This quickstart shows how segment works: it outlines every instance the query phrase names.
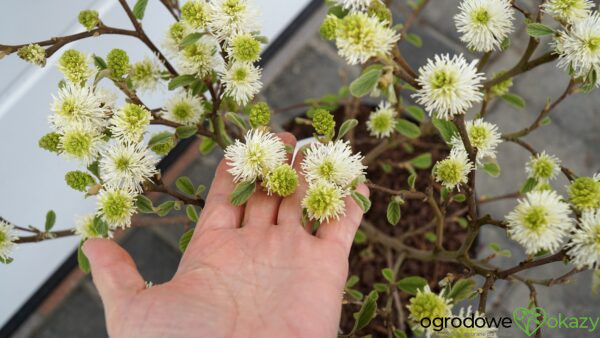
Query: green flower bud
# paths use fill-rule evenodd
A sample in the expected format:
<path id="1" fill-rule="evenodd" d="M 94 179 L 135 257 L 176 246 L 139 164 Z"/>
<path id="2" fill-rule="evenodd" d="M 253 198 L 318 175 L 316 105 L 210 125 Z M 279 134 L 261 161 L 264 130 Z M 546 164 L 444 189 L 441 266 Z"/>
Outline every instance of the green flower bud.
<path id="1" fill-rule="evenodd" d="M 51 132 L 41 137 L 38 142 L 39 147 L 48 151 L 57 153 L 59 152 L 60 134 L 59 134 L 55 132 Z"/>
<path id="2" fill-rule="evenodd" d="M 600 207 L 600 182 L 594 178 L 590 177 L 579 177 L 572 182 L 568 189 L 571 203 L 579 210 L 594 209 Z"/>
<path id="3" fill-rule="evenodd" d="M 392 22 L 392 16 L 391 12 L 385 4 L 379 1 L 371 1 L 371 3 L 369 6 L 368 11 L 367 13 L 372 16 L 377 17 L 380 21 L 390 23 Z"/>
<path id="4" fill-rule="evenodd" d="M 298 176 L 295 170 L 288 164 L 283 164 L 273 170 L 266 178 L 263 184 L 267 189 L 268 193 L 270 194 L 274 193 L 282 197 L 288 196 L 295 192 L 295 191 L 298 186 Z"/>
<path id="5" fill-rule="evenodd" d="M 97 27 L 100 22 L 98 12 L 95 10 L 84 10 L 79 13 L 78 18 L 79 23 L 81 24 L 89 31 Z"/>
<path id="6" fill-rule="evenodd" d="M 420 289 L 414 297 L 410 299 L 408 307 L 410 315 L 410 319 L 419 324 L 423 318 L 442 318 L 447 317 L 450 313 L 450 307 L 448 301 L 444 298 L 434 293 L 433 294 L 427 285 L 424 289 Z"/>
<path id="7" fill-rule="evenodd" d="M 250 123 L 253 128 L 260 126 L 264 126 L 268 125 L 270 121 L 270 117 L 271 113 L 268 104 L 264 102 L 261 102 L 254 105 L 250 110 L 249 117 Z"/>
<path id="8" fill-rule="evenodd" d="M 70 49 L 65 51 L 59 60 L 59 64 L 58 65 L 59 69 L 69 81 L 75 83 L 79 84 L 86 81 L 91 76 L 92 72 L 87 64 L 89 64 L 87 56 L 83 53 L 74 49 Z"/>
<path id="9" fill-rule="evenodd" d="M 65 176 L 65 180 L 68 185 L 75 190 L 79 191 L 84 192 L 86 191 L 88 186 L 95 184 L 95 180 L 92 176 L 85 172 L 76 170 L 78 171 L 73 171 L 67 172 Z"/>
<path id="10" fill-rule="evenodd" d="M 507 94 L 512 86 L 513 86 L 513 78 L 508 79 L 494 85 L 490 88 L 491 93 L 495 95 L 496 96 L 500 97 Z M 506 72 L 500 72 L 496 74 L 495 73 L 494 78 L 497 78 L 503 75 Z"/>
<path id="11" fill-rule="evenodd" d="M 155 145 L 150 148 L 153 151 L 158 155 L 162 156 L 166 155 L 173 149 L 175 145 L 175 141 L 171 136 L 168 140 L 168 141 Z M 157 133 L 153 136 L 163 134 L 168 134 L 170 135 L 171 133 L 167 131 Z"/>
<path id="12" fill-rule="evenodd" d="M 209 5 L 204 1 L 193 0 L 185 3 L 181 8 L 182 18 L 194 28 L 205 28 L 209 20 Z"/>
<path id="13" fill-rule="evenodd" d="M 338 25 L 339 18 L 334 15 L 330 14 L 326 16 L 326 17 L 321 25 L 320 29 L 320 33 L 323 38 L 327 40 L 334 40 L 336 37 L 336 33 Z"/>
<path id="14" fill-rule="evenodd" d="M 36 65 L 43 66 L 46 64 L 46 54 L 44 48 L 37 44 L 31 44 L 26 46 L 22 47 L 17 51 L 17 55 L 22 59 Z"/>
<path id="15" fill-rule="evenodd" d="M 233 38 L 232 45 L 232 54 L 234 58 L 238 61 L 250 62 L 254 62 L 259 59 L 260 55 L 260 42 L 250 34 L 240 34 Z"/>
<path id="16" fill-rule="evenodd" d="M 335 123 L 333 115 L 328 111 L 322 108 L 318 108 L 313 111 L 313 116 L 312 120 L 313 122 L 313 126 L 318 134 L 328 136 L 333 136 L 335 127 Z"/>
<path id="17" fill-rule="evenodd" d="M 127 54 L 124 50 L 120 49 L 112 49 L 107 56 L 107 63 L 108 67 L 111 71 L 113 77 L 120 79 L 129 72 L 130 68 L 129 62 L 129 58 Z"/>

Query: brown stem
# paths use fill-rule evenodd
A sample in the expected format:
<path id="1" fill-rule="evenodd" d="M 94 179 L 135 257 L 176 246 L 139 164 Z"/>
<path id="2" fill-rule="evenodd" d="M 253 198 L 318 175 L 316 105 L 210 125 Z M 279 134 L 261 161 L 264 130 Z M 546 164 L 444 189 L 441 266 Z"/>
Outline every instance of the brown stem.
<path id="1" fill-rule="evenodd" d="M 171 1 L 169 0 L 160 0 L 161 2 L 167 10 L 173 17 L 174 19 L 178 21 L 179 19 L 179 12 L 178 8 L 175 3 L 171 3 Z"/>
<path id="2" fill-rule="evenodd" d="M 566 252 L 563 250 L 552 255 L 535 260 L 526 261 L 522 261 L 522 262 L 515 266 L 498 272 L 498 277 L 503 279 L 511 275 L 513 275 L 521 271 L 535 267 L 555 262 L 560 261 L 566 258 Z"/>
<path id="3" fill-rule="evenodd" d="M 523 64 L 518 64 L 514 67 L 505 73 L 495 78 L 485 82 L 484 87 L 486 90 L 499 83 L 509 79 L 515 76 L 530 70 L 540 65 L 551 62 L 557 59 L 558 55 L 551 52 L 542 55 L 537 58 Z M 526 53 L 524 56 L 528 55 Z"/>
<path id="4" fill-rule="evenodd" d="M 486 310 L 486 307 L 488 294 L 495 282 L 495 276 L 491 274 L 489 274 L 486 278 L 486 279 L 482 287 L 482 291 L 481 293 L 479 302 L 478 311 L 483 314 Z"/>
<path id="5" fill-rule="evenodd" d="M 477 154 L 476 150 L 472 145 L 470 141 L 464 120 L 464 115 L 456 115 L 454 119 L 460 135 L 466 150 L 469 156 L 469 160 L 476 166 L 476 158 Z M 472 221 L 476 220 L 477 216 L 477 203 L 475 193 L 475 175 L 476 171 L 475 168 L 469 172 L 468 177 L 468 190 L 469 196 L 468 201 L 469 211 L 469 215 Z"/>
<path id="6" fill-rule="evenodd" d="M 145 192 L 157 192 L 167 194 L 175 198 L 184 203 L 198 206 L 204 208 L 205 203 L 204 199 L 199 197 L 195 198 L 192 198 L 185 195 L 169 188 L 159 180 L 159 183 L 150 183 L 148 187 Z"/>
<path id="7" fill-rule="evenodd" d="M 406 199 L 419 199 L 424 200 L 428 198 L 426 194 L 418 191 L 400 190 L 396 190 L 381 186 L 371 182 L 367 182 L 366 185 L 371 189 L 376 190 L 387 193 L 393 195 L 398 195 Z"/>
<path id="8" fill-rule="evenodd" d="M 509 193 L 501 195 L 490 197 L 483 197 L 479 199 L 478 199 L 477 203 L 480 205 L 481 204 L 488 203 L 500 200 L 518 198 L 522 196 L 523 195 L 519 192 L 511 192 L 513 193 Z"/>

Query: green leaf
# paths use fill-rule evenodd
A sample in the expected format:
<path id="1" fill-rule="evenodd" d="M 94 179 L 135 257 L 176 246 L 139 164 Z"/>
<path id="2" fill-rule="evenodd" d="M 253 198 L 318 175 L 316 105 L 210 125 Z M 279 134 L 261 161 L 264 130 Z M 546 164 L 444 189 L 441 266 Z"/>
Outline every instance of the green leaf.
<path id="1" fill-rule="evenodd" d="M 206 186 L 204 185 L 199 185 L 196 189 L 195 193 L 194 194 L 195 196 L 199 196 L 203 194 L 206 189 Z"/>
<path id="2" fill-rule="evenodd" d="M 98 178 L 100 178 L 99 169 L 99 163 L 98 161 L 94 161 L 94 162 L 88 165 L 87 167 L 88 171 L 89 171 Z"/>
<path id="3" fill-rule="evenodd" d="M 499 165 L 496 163 L 492 162 L 488 162 L 483 165 L 483 168 L 486 173 L 493 177 L 497 177 L 500 176 L 501 171 Z"/>
<path id="4" fill-rule="evenodd" d="M 153 146 L 164 144 L 168 142 L 172 139 L 173 135 L 173 134 L 166 132 L 160 132 L 162 133 L 157 133 L 153 135 L 150 139 L 148 143 L 148 147 L 155 147 Z"/>
<path id="5" fill-rule="evenodd" d="M 352 82 L 349 88 L 352 95 L 356 97 L 361 97 L 366 95 L 370 93 L 376 86 L 382 74 L 382 65 L 375 65 L 366 68 L 360 76 Z"/>
<path id="6" fill-rule="evenodd" d="M 437 239 L 437 235 L 433 232 L 429 231 L 425 233 L 424 236 L 426 240 L 432 243 L 435 243 Z"/>
<path id="7" fill-rule="evenodd" d="M 147 197 L 143 195 L 138 195 L 136 199 L 136 206 L 139 212 L 144 213 L 154 213 L 154 211 L 153 202 Z"/>
<path id="8" fill-rule="evenodd" d="M 397 131 L 401 134 L 409 138 L 414 139 L 420 136 L 421 132 L 419 126 L 405 119 L 401 119 L 397 121 L 396 126 Z"/>
<path id="9" fill-rule="evenodd" d="M 527 193 L 531 191 L 537 186 L 538 182 L 535 178 L 531 177 L 527 179 L 521 187 L 519 191 L 523 194 Z"/>
<path id="10" fill-rule="evenodd" d="M 248 128 L 248 127 L 245 122 L 240 116 L 239 114 L 232 112 L 228 112 L 225 114 L 225 118 L 229 121 L 233 123 L 244 133 L 245 133 Z"/>
<path id="11" fill-rule="evenodd" d="M 52 210 L 51 210 L 47 212 L 45 220 L 45 231 L 47 232 L 51 230 L 55 224 L 56 220 L 56 215 L 54 211 Z"/>
<path id="12" fill-rule="evenodd" d="M 351 275 L 348 279 L 345 285 L 346 288 L 351 288 L 355 286 L 360 280 L 360 278 L 356 275 Z"/>
<path id="13" fill-rule="evenodd" d="M 424 110 L 418 106 L 413 105 L 411 106 L 404 107 L 408 114 L 410 115 L 417 120 L 417 121 L 422 122 L 426 119 L 426 114 Z"/>
<path id="14" fill-rule="evenodd" d="M 184 37 L 180 42 L 179 47 L 182 48 L 193 44 L 199 40 L 204 34 L 199 32 L 193 32 L 195 33 L 191 33 Z"/>
<path id="15" fill-rule="evenodd" d="M 109 228 L 108 224 L 104 221 L 99 216 L 95 216 L 93 222 L 94 227 L 97 233 L 103 236 L 103 237 L 107 237 L 108 236 Z"/>
<path id="16" fill-rule="evenodd" d="M 432 121 L 433 124 L 436 128 L 446 143 L 449 143 L 453 136 L 459 133 L 456 126 L 450 121 L 445 120 L 436 118 L 433 118 Z"/>
<path id="17" fill-rule="evenodd" d="M 208 155 L 209 154 L 216 148 L 217 144 L 212 138 L 207 137 L 203 137 L 201 142 L 199 146 L 199 152 L 204 155 Z"/>
<path id="18" fill-rule="evenodd" d="M 408 180 L 408 185 L 412 188 L 410 189 L 414 189 L 416 181 L 417 175 L 416 177 L 416 173 L 413 173 L 408 177 L 407 182 Z"/>
<path id="19" fill-rule="evenodd" d="M 427 152 L 419 155 L 412 159 L 411 159 L 409 163 L 416 168 L 421 169 L 428 169 L 432 164 L 432 158 L 431 153 Z"/>
<path id="20" fill-rule="evenodd" d="M 351 191 L 351 195 L 354 200 L 361 208 L 363 212 L 364 213 L 368 212 L 371 206 L 371 202 L 368 197 L 367 197 L 356 191 Z"/>
<path id="21" fill-rule="evenodd" d="M 353 242 L 356 244 L 362 244 L 366 243 L 367 239 L 367 237 L 365 233 L 361 230 L 359 229 L 356 233 Z"/>
<path id="22" fill-rule="evenodd" d="M 345 121 L 344 121 L 340 127 L 337 135 L 336 140 L 340 140 L 341 139 L 352 129 L 358 125 L 358 120 L 354 119 L 350 119 Z"/>
<path id="23" fill-rule="evenodd" d="M 461 279 L 455 282 L 452 286 L 446 297 L 452 300 L 452 303 L 456 304 L 457 303 L 468 298 L 472 295 L 475 290 L 476 284 L 474 280 L 469 278 L 470 279 Z"/>
<path id="24" fill-rule="evenodd" d="M 360 291 L 353 289 L 347 289 L 346 292 L 353 298 L 360 301 L 361 300 L 363 299 L 364 295 Z"/>
<path id="25" fill-rule="evenodd" d="M 179 138 L 184 139 L 192 136 L 195 135 L 198 130 L 196 126 L 180 126 L 176 128 L 176 134 Z"/>
<path id="26" fill-rule="evenodd" d="M 10 257 L 5 257 L 7 258 L 1 257 L 0 258 L 0 263 L 4 264 L 8 264 L 12 263 L 14 259 Z"/>
<path id="27" fill-rule="evenodd" d="M 182 253 L 186 250 L 193 235 L 195 228 L 192 228 L 183 233 L 179 240 L 179 248 Z"/>
<path id="28" fill-rule="evenodd" d="M 198 214 L 194 206 L 192 205 L 187 205 L 186 210 L 186 214 L 191 221 L 196 222 L 198 221 Z"/>
<path id="29" fill-rule="evenodd" d="M 409 276 L 411 277 L 406 277 L 398 281 L 396 285 L 399 289 L 411 295 L 415 295 L 419 289 L 423 288 L 427 285 L 427 281 L 423 278 L 418 276 Z"/>
<path id="30" fill-rule="evenodd" d="M 547 35 L 554 34 L 555 32 L 553 29 L 543 24 L 535 22 L 527 24 L 527 34 L 533 37 L 539 37 Z"/>
<path id="31" fill-rule="evenodd" d="M 182 86 L 186 86 L 192 84 L 196 79 L 197 78 L 193 75 L 181 75 L 174 78 L 169 82 L 168 87 L 169 90 L 173 90 L 177 88 Z"/>
<path id="32" fill-rule="evenodd" d="M 524 108 L 526 104 L 523 98 L 518 95 L 509 93 L 508 93 L 504 95 L 503 94 L 502 99 L 513 106 L 519 109 L 523 109 Z"/>
<path id="33" fill-rule="evenodd" d="M 407 336 L 405 332 L 397 329 L 394 329 L 393 332 L 394 338 L 407 338 Z"/>
<path id="34" fill-rule="evenodd" d="M 460 203 L 465 201 L 466 200 L 466 196 L 463 194 L 457 194 L 452 197 L 454 201 L 455 201 Z"/>
<path id="35" fill-rule="evenodd" d="M 101 71 L 102 70 L 106 69 L 108 67 L 105 61 L 104 61 L 102 57 L 95 55 L 93 55 L 94 63 L 97 69 Z"/>
<path id="36" fill-rule="evenodd" d="M 140 20 L 142 20 L 144 16 L 145 12 L 148 2 L 148 0 L 138 0 L 134 6 L 133 9 L 133 13 L 136 18 Z"/>
<path id="37" fill-rule="evenodd" d="M 417 35 L 412 33 L 409 33 L 405 35 L 405 40 L 410 43 L 416 47 L 420 48 L 423 44 L 421 37 Z"/>
<path id="38" fill-rule="evenodd" d="M 82 244 L 83 246 L 84 241 L 81 241 L 78 247 L 77 254 L 77 259 L 80 269 L 86 274 L 90 272 L 90 266 L 89 261 L 86 256 L 82 249 Z"/>
<path id="39" fill-rule="evenodd" d="M 359 311 L 353 314 L 355 321 L 352 331 L 353 332 L 360 330 L 367 326 L 376 315 L 378 294 L 376 291 L 371 291 L 365 300 Z"/>
<path id="40" fill-rule="evenodd" d="M 387 207 L 387 211 L 386 215 L 388 222 L 392 225 L 397 225 L 401 218 L 401 212 L 400 203 L 394 200 L 390 201 Z"/>
<path id="41" fill-rule="evenodd" d="M 158 206 L 155 211 L 158 216 L 163 217 L 169 214 L 175 206 L 175 201 L 166 201 Z"/>
<path id="42" fill-rule="evenodd" d="M 384 293 L 388 291 L 389 285 L 385 283 L 373 283 L 373 289 L 377 291 L 379 293 Z"/>
<path id="43" fill-rule="evenodd" d="M 388 282 L 393 283 L 395 278 L 394 273 L 390 268 L 383 268 L 381 272 L 383 276 Z"/>
<path id="44" fill-rule="evenodd" d="M 175 183 L 177 188 L 182 192 L 186 194 L 193 195 L 195 194 L 195 190 L 194 185 L 189 177 L 185 176 L 182 176 L 177 179 Z"/>
<path id="45" fill-rule="evenodd" d="M 503 51 L 508 50 L 506 49 L 510 48 L 511 43 L 511 39 L 508 37 L 505 37 L 501 43 L 500 48 Z"/>
<path id="46" fill-rule="evenodd" d="M 239 182 L 236 186 L 230 197 L 230 201 L 233 205 L 238 206 L 242 205 L 247 202 L 247 200 L 251 197 L 254 192 L 256 188 L 256 182 Z"/>
<path id="47" fill-rule="evenodd" d="M 550 117 L 547 116 L 543 118 L 540 122 L 541 126 L 545 126 L 551 124 L 552 121 Z"/>

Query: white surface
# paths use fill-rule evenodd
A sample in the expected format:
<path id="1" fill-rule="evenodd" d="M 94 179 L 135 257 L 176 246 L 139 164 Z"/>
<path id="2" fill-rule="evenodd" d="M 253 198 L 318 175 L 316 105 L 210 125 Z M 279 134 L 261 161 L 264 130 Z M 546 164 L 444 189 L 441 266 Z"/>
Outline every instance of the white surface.
<path id="1" fill-rule="evenodd" d="M 0 215 L 17 224 L 24 226 L 30 224 L 43 227 L 45 213 L 51 209 L 57 212 L 57 229 L 73 227 L 74 217 L 94 210 L 95 200 L 83 200 L 82 194 L 71 189 L 64 184 L 64 173 L 77 167 L 37 147 L 37 140 L 50 130 L 46 124 L 52 93 L 56 93 L 56 85 L 61 77 L 53 64 L 60 55 L 60 51 L 50 59 L 47 67 L 42 69 L 24 62 L 12 55 L 0 60 Z M 3 1 L 0 8 L 0 42 L 4 44 L 17 44 L 40 40 L 81 31 L 76 19 L 78 12 L 83 9 L 93 8 L 99 10 L 103 21 L 112 26 L 130 28 L 129 21 L 116 1 L 21 0 L 17 1 Z M 0 265 L 0 325 L 1 327 L 77 246 L 78 238 L 65 238 L 19 246 L 14 255 L 15 261 L 9 265 Z M 308 4 L 309 0 L 255 0 L 262 13 L 263 34 L 273 40 L 298 13 Z M 67 47 L 104 55 L 113 48 L 122 48 L 128 51 L 131 61 L 139 60 L 149 52 L 142 43 L 132 38 L 119 36 L 104 36 L 71 44 Z M 150 1 L 143 23 L 148 35 L 159 46 L 163 35 L 172 18 L 158 1 Z M 166 91 L 161 95 L 145 98 L 149 106 L 158 106 L 164 99 Z M 129 0 L 131 7 L 135 1 Z"/>

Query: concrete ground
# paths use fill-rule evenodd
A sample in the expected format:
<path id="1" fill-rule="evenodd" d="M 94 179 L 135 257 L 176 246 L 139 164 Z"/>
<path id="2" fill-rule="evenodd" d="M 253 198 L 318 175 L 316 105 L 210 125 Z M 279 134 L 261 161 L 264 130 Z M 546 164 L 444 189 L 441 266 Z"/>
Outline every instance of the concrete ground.
<path id="1" fill-rule="evenodd" d="M 318 34 L 319 22 L 325 13 L 322 9 L 309 20 L 265 69 L 265 88 L 261 96 L 273 107 L 282 107 L 333 92 L 357 76 L 359 69 L 347 66 L 337 55 L 334 46 L 322 40 Z M 565 165 L 580 175 L 590 175 L 600 170 L 600 154 L 597 149 L 600 139 L 599 96 L 595 92 L 589 95 L 579 94 L 569 98 L 550 114 L 553 122 L 525 138 L 538 150 L 545 150 L 560 157 Z M 89 277 L 85 277 L 49 312 L 35 315 L 16 337 L 106 337 L 100 300 Z M 499 125 L 500 131 L 511 132 L 529 124 L 544 105 L 547 96 L 556 97 L 563 91 L 568 81 L 567 74 L 550 64 L 541 67 L 518 79 L 511 91 L 522 96 L 528 104 L 524 110 L 518 110 L 500 101 L 492 106 L 488 118 Z M 180 256 L 176 243 L 183 230 L 183 226 L 153 226 L 130 231 L 122 241 L 123 246 L 132 254 L 145 279 L 158 283 L 168 280 L 176 269 Z M 401 49 L 415 69 L 437 52 L 464 53 L 469 57 L 473 57 L 459 42 L 452 20 L 457 4 L 456 0 L 434 0 L 410 31 L 422 36 L 424 45 L 420 49 L 403 42 Z M 591 316 L 596 318 L 599 297 L 590 294 L 591 273 L 580 273 L 570 285 L 538 289 L 540 303 L 549 315 Z M 482 173 L 478 175 L 478 194 L 483 195 L 496 195 L 516 191 L 525 179 L 524 164 L 529 154 L 513 144 L 502 144 L 499 148 L 498 161 L 502 169 L 500 178 L 491 178 Z M 499 283 L 495 291 L 490 294 L 491 314 L 496 315 L 511 315 L 515 308 L 529 305 L 528 290 L 521 284 Z M 181 157 L 173 170 L 172 176 L 182 173 L 192 178 L 195 183 L 209 184 L 219 155 L 207 157 L 199 156 L 193 146 L 190 152 Z M 512 249 L 513 257 L 497 261 L 504 267 L 512 265 L 524 258 L 521 247 L 506 239 L 503 233 L 485 228 L 480 238 L 482 248 L 492 242 L 499 242 L 503 247 Z M 512 38 L 512 49 L 486 69 L 493 72 L 509 67 L 520 55 L 527 37 L 522 34 Z M 501 219 L 517 202 L 510 200 L 483 206 L 481 211 Z M 595 337 L 599 334 L 571 329 L 544 329 L 544 337 L 559 337 L 573 335 L 579 337 Z M 543 276 L 554 276 L 567 270 L 560 262 L 536 270 Z M 297 110 L 275 117 L 274 121 L 280 125 L 302 110 Z M 394 0 L 394 14 L 402 21 L 402 7 Z M 517 328 L 501 335 L 525 336 Z M 563 187 L 567 182 L 561 177 L 556 183 L 556 187 Z M 483 249 L 482 256 L 488 253 Z"/>

